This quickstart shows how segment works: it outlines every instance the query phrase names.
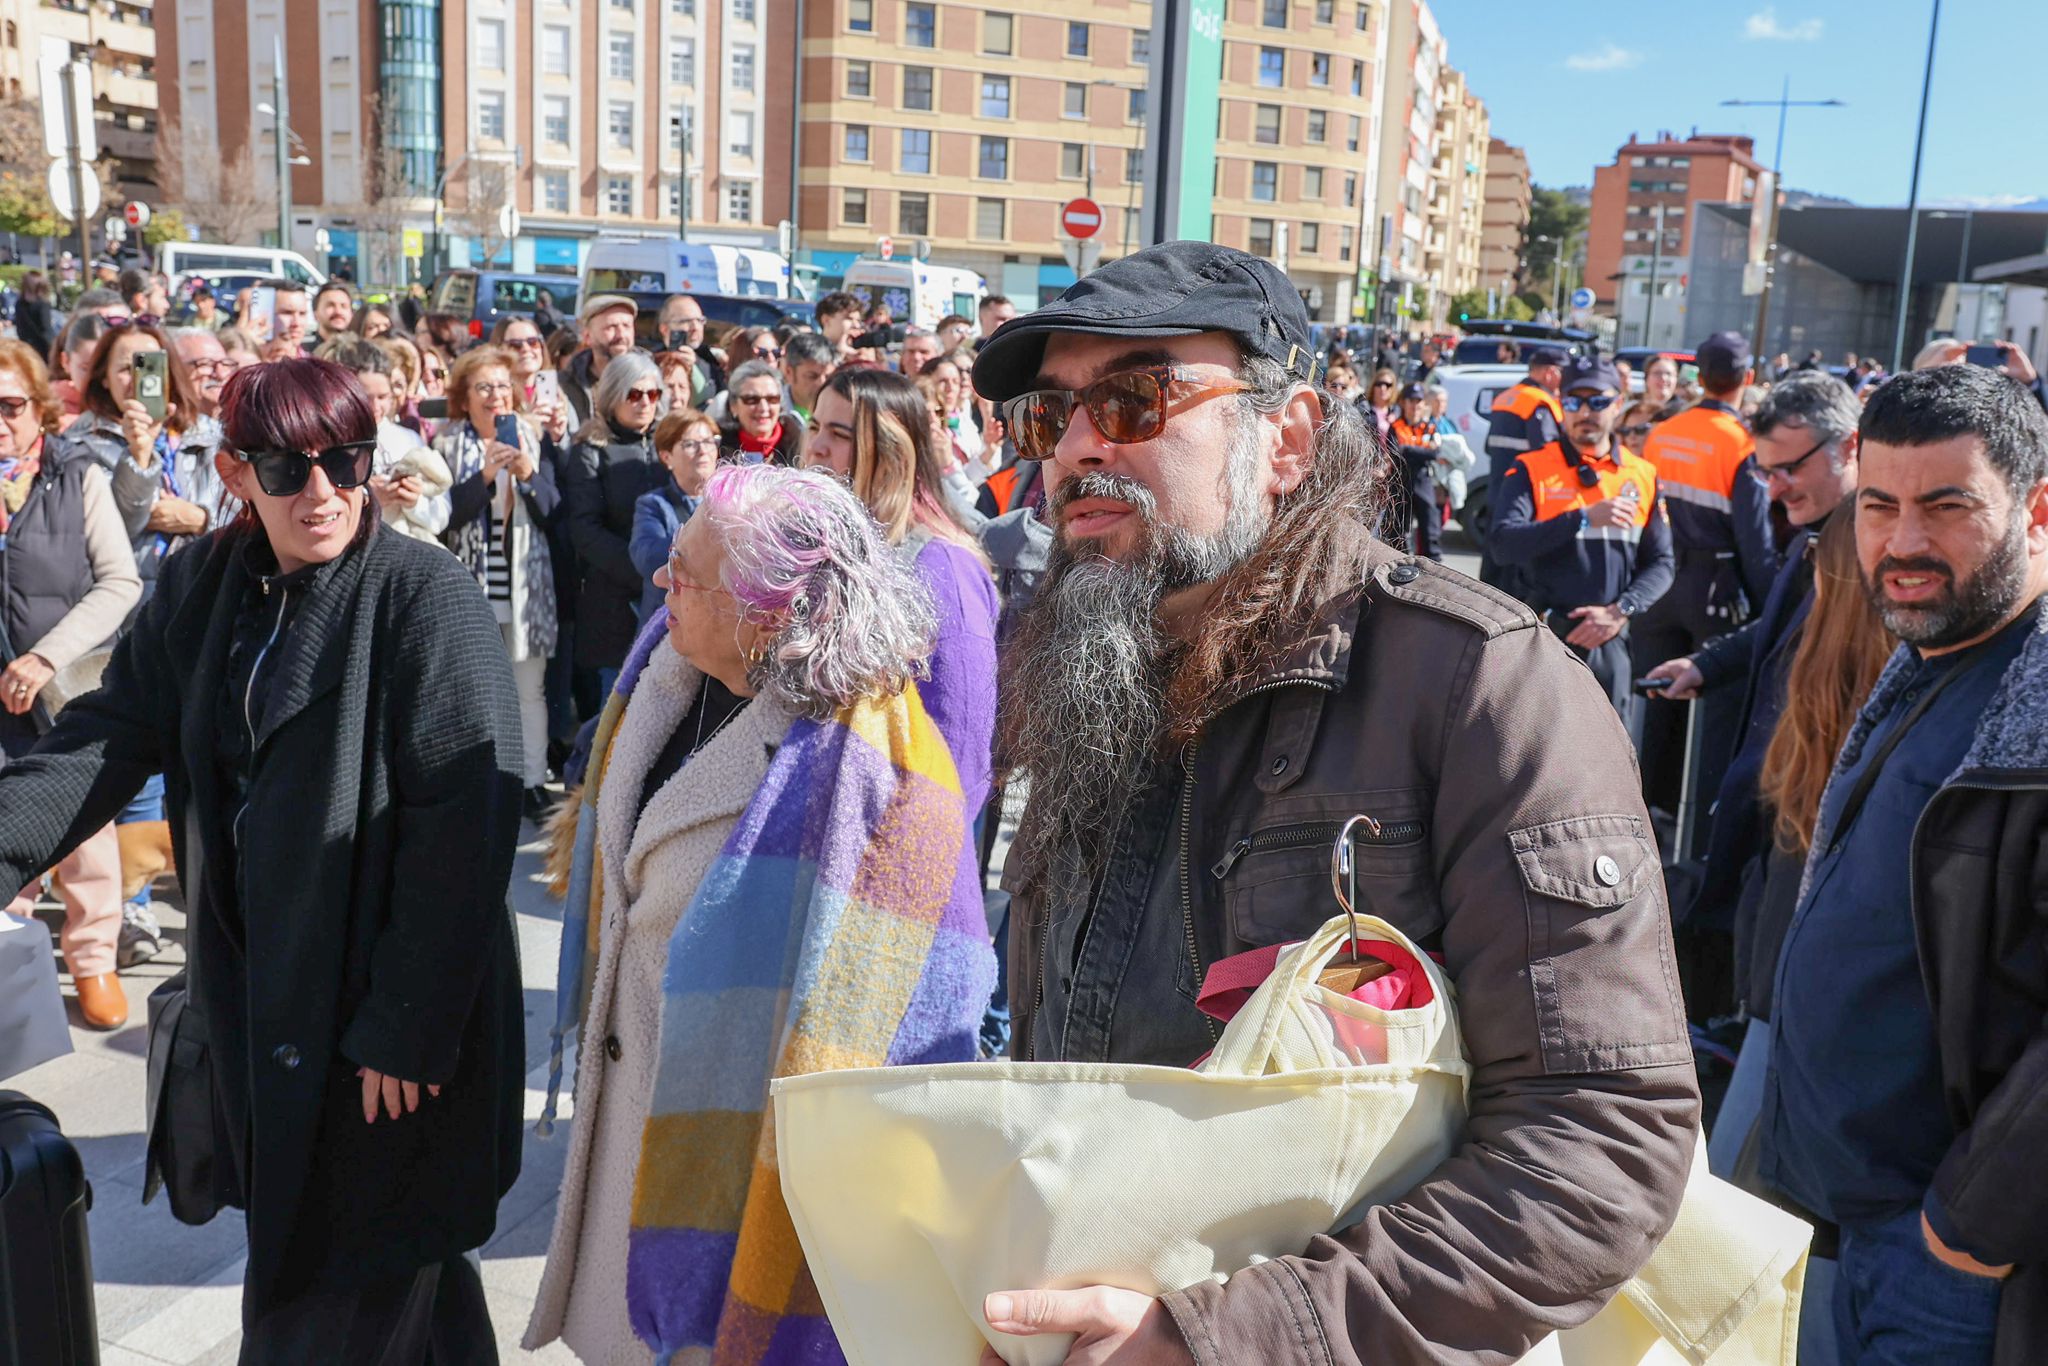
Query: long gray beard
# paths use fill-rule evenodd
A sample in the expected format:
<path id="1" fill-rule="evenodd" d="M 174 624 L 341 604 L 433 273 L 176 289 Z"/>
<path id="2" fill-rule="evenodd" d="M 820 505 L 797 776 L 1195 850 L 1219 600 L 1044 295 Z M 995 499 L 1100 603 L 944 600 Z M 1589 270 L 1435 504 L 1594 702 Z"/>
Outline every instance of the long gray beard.
<path id="1" fill-rule="evenodd" d="M 1044 876 L 1061 850 L 1072 845 L 1088 873 L 1098 872 L 1128 804 L 1149 777 L 1166 729 L 1165 692 L 1175 645 L 1159 625 L 1159 603 L 1169 593 L 1219 578 L 1255 550 L 1270 524 L 1269 508 L 1254 492 L 1255 432 L 1249 420 L 1235 434 L 1224 477 L 1228 514 L 1221 530 L 1204 536 L 1160 524 L 1151 491 L 1125 476 L 1097 473 L 1068 481 L 1047 504 L 1048 519 L 1079 498 L 1109 495 L 1132 504 L 1146 530 L 1144 545 L 1134 562 L 1125 565 L 1093 552 L 1077 558 L 1058 532 L 1043 585 L 1003 656 L 1000 733 L 1010 738 L 1001 761 L 1030 779 L 1030 795 L 1010 856 L 1031 880 Z"/>

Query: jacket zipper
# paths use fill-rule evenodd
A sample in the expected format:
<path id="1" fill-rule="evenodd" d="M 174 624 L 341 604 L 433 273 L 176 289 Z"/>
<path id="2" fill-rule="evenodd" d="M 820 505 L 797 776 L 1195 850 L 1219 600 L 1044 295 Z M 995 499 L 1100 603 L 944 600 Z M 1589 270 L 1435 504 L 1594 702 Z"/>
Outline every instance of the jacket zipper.
<path id="1" fill-rule="evenodd" d="M 1334 841 L 1344 828 L 1342 822 L 1317 822 L 1272 827 L 1239 839 L 1211 869 L 1212 876 L 1219 880 L 1224 879 L 1241 859 L 1251 854 L 1291 848 L 1310 847 Z M 1353 844 L 1384 847 L 1399 846 L 1415 842 L 1425 834 L 1425 827 L 1419 820 L 1381 822 L 1375 828 L 1359 827 L 1351 838 Z"/>
<path id="2" fill-rule="evenodd" d="M 278 640 L 289 599 L 289 589 L 278 598 L 278 612 L 269 636 L 257 654 L 251 668 L 250 677 L 245 689 L 244 712 L 250 747 L 246 777 L 252 785 L 256 760 L 257 730 L 253 713 L 253 689 L 265 659 Z M 243 847 L 243 827 L 249 805 L 246 798 L 235 819 L 237 851 Z M 267 599 L 272 593 L 272 580 L 266 578 L 261 581 L 263 594 Z"/>

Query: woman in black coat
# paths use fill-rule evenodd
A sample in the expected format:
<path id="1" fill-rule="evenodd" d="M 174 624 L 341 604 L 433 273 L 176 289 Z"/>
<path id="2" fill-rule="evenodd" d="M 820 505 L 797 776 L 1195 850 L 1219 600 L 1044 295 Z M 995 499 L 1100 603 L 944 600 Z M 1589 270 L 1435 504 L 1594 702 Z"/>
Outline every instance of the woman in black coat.
<path id="1" fill-rule="evenodd" d="M 492 1234 L 497 1203 L 517 1174 L 523 1073 L 522 996 L 506 894 L 519 823 L 521 743 L 517 702 L 500 632 L 471 576 L 446 550 L 382 530 L 366 490 L 377 428 L 371 402 L 348 370 L 309 358 L 261 365 L 236 374 L 223 393 L 222 480 L 252 511 L 166 560 L 158 591 L 115 651 L 99 692 L 72 702 L 33 753 L 0 773 L 0 883 L 16 887 L 112 818 L 152 772 L 162 771 L 188 912 L 188 1007 L 177 1038 L 204 1043 L 216 1117 L 211 1136 L 180 1129 L 178 1144 L 211 1147 L 225 1200 L 245 1208 L 250 1248 L 245 1282 L 243 1362 L 406 1362 L 495 1360 L 475 1266 L 462 1258 Z M 190 1085 L 190 1073 L 172 1067 L 168 1086 Z"/>
<path id="2" fill-rule="evenodd" d="M 23 278 L 14 318 L 16 337 L 36 352 L 37 356 L 47 364 L 56 338 L 56 324 L 48 279 L 39 271 L 30 271 Z"/>
<path id="3" fill-rule="evenodd" d="M 644 585 L 628 551 L 638 498 L 670 480 L 653 447 L 652 431 L 667 407 L 666 389 L 657 365 L 643 352 L 631 351 L 610 360 L 590 395 L 593 414 L 577 434 L 566 465 L 562 485 L 562 514 L 582 572 L 574 617 L 574 667 L 615 676 L 635 638 L 639 626 L 636 610 Z"/>

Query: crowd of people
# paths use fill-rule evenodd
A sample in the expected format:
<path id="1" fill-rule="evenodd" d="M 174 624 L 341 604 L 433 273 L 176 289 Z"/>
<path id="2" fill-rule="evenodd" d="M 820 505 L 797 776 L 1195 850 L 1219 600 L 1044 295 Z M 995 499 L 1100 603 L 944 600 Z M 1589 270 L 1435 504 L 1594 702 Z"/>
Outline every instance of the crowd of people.
<path id="1" fill-rule="evenodd" d="M 547 1117 L 574 1055 L 574 1127 L 528 1346 L 561 1340 L 587 1361 L 835 1359 L 775 1178 L 767 1083 L 819 1067 L 1014 1058 L 1189 1066 L 1219 1035 L 1196 1003 L 1208 965 L 1312 933 L 1328 915 L 1328 842 L 1292 838 L 1367 816 L 1358 902 L 1442 958 L 1472 1071 L 1467 1127 L 1442 1167 L 1301 1252 L 1156 1298 L 1106 1285 L 990 1296 L 992 1334 L 1075 1334 L 1072 1361 L 1185 1362 L 1514 1359 L 1612 1296 L 1672 1225 L 1703 1122 L 1714 1172 L 1801 1213 L 1820 1230 L 1804 1328 L 1815 1361 L 2025 1361 L 2048 1346 L 2031 1158 L 2043 1146 L 2042 695 L 2048 688 L 2048 397 L 2017 348 L 1992 369 L 1939 342 L 1906 374 L 1756 361 L 1726 332 L 1632 374 L 1596 349 L 1534 348 L 1474 453 L 1446 412 L 1439 351 L 1317 360 L 1298 293 L 1269 261 L 1198 242 L 1143 249 L 1024 315 L 996 296 L 927 330 L 842 292 L 817 301 L 813 326 L 718 328 L 695 299 L 587 295 L 572 319 L 508 317 L 485 336 L 280 280 L 166 331 L 161 281 L 137 271 L 0 347 L 1 878 L 21 915 L 52 873 L 82 1017 L 100 1029 L 126 1020 L 117 970 L 161 951 L 148 883 L 174 870 L 187 908 L 182 1021 L 206 1047 L 172 1054 L 167 1094 L 206 1087 L 200 1130 L 150 1157 L 188 1209 L 243 1208 L 249 1225 L 244 1361 L 490 1360 L 475 1257 L 520 1160 L 523 1012 L 505 887 L 522 829 L 546 835 L 564 922 Z M 1479 453 L 1489 462 L 1481 584 L 1440 564 Z M 983 890 L 1006 792 L 1019 815 L 997 892 Z"/>

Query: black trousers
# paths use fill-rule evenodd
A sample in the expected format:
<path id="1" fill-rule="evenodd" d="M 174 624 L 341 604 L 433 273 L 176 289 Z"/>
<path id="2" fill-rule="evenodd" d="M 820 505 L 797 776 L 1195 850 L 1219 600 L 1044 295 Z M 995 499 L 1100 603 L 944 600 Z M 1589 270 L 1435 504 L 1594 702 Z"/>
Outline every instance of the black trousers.
<path id="1" fill-rule="evenodd" d="M 1590 651 L 1568 643 L 1567 647 L 1588 665 L 1615 708 L 1632 739 L 1636 739 L 1639 717 L 1636 696 L 1632 693 L 1629 648 L 1629 627 L 1622 634 Z M 1569 615 L 1569 609 L 1554 609 L 1545 616 L 1546 625 L 1563 641 L 1579 623 Z"/>
<path id="2" fill-rule="evenodd" d="M 476 1260 L 471 1253 L 403 1275 L 344 1290 L 316 1290 L 276 1305 L 245 1329 L 240 1356 L 241 1366 L 468 1366 L 498 1366 L 496 1343 Z"/>
<path id="3" fill-rule="evenodd" d="M 1441 547 L 1442 516 L 1437 504 L 1433 470 L 1433 456 L 1425 452 L 1403 450 L 1400 457 L 1405 465 L 1407 507 L 1404 522 L 1412 523 L 1415 529 L 1406 536 L 1411 553 L 1441 562 L 1443 557 Z"/>
<path id="4" fill-rule="evenodd" d="M 1742 701 L 1742 688 L 1731 686 L 1706 692 L 1696 702 L 1677 702 L 1654 697 L 1643 700 L 1640 763 L 1646 804 L 1675 815 L 1683 795 L 1688 708 L 1697 708 L 1695 724 L 1702 730 L 1693 780 L 1695 805 L 1694 848 L 1704 848 L 1708 829 L 1707 808 L 1712 804 L 1733 750 Z M 1724 571 L 1721 563 L 1704 556 L 1682 561 L 1666 595 L 1629 622 L 1632 665 L 1639 677 L 1662 662 L 1691 655 L 1710 639 L 1731 629 L 1727 619 L 1708 615 L 1707 607 L 1716 573 Z"/>

